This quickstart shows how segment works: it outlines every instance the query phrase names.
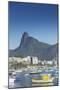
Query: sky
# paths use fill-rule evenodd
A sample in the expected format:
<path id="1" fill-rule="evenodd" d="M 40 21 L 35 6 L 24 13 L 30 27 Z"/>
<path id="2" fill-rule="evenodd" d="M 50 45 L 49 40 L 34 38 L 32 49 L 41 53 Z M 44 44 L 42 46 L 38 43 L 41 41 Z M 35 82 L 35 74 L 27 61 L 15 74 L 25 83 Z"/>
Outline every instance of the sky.
<path id="1" fill-rule="evenodd" d="M 31 3 L 15 2 L 9 2 L 8 5 L 8 9 L 9 7 L 8 12 L 8 21 L 9 37 L 9 49 L 14 49 L 18 47 L 20 43 L 21 39 L 23 33 L 26 32 L 31 36 L 39 40 L 39 41 L 47 43 L 52 45 L 57 43 L 57 35 L 58 29 L 57 31 L 58 27 L 58 22 L 57 24 L 58 20 L 58 5 L 54 4 L 38 4 L 34 3 L 36 4 Z"/>

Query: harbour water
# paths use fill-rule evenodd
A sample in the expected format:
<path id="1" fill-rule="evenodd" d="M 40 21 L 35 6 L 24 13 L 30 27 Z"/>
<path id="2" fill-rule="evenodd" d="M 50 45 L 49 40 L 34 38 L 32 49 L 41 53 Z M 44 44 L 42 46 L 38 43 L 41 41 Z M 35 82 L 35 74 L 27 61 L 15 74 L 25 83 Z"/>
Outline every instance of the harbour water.
<path id="1" fill-rule="evenodd" d="M 50 69 L 44 70 L 42 70 L 34 73 L 33 71 L 32 73 L 27 70 L 28 71 L 17 72 L 15 78 L 13 79 L 14 78 L 9 78 L 9 88 L 13 88 L 26 87 L 39 86 L 53 86 L 51 85 L 57 86 L 58 84 L 58 78 L 59 78 L 58 74 L 58 70 L 54 68 Z M 43 75 L 49 75 L 50 73 L 51 77 L 52 78 L 53 78 L 52 82 L 50 82 L 51 80 L 50 81 L 46 80 L 49 82 L 46 83 L 44 79 L 42 83 L 41 82 L 37 83 L 35 83 L 32 81 L 33 79 L 38 80 L 40 79 L 41 80 L 40 76 L 41 77 Z M 45 83 L 44 84 L 44 82 L 45 82 Z"/>

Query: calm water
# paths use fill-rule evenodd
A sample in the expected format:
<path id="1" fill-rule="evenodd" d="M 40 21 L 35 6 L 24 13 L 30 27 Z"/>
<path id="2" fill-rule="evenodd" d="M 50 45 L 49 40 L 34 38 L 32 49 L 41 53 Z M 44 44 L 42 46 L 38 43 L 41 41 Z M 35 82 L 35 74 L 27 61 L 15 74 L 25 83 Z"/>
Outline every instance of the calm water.
<path id="1" fill-rule="evenodd" d="M 16 74 L 16 79 L 14 81 L 14 86 L 12 86 L 17 88 L 18 87 L 31 87 L 32 85 L 32 78 L 38 79 L 39 78 L 41 74 L 51 74 L 52 77 L 54 77 L 54 79 L 52 83 L 54 84 L 52 85 L 58 85 L 58 70 L 54 69 L 54 70 L 49 69 L 51 70 L 44 70 L 37 74 L 30 74 L 29 71 L 25 72 L 27 71 L 21 72 Z M 40 83 L 39 86 L 41 86 Z"/>

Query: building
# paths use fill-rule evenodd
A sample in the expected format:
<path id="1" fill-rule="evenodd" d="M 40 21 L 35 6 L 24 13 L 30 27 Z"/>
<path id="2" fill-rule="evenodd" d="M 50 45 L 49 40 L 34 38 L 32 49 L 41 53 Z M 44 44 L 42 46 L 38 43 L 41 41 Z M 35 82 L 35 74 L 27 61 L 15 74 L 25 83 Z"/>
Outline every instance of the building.
<path id="1" fill-rule="evenodd" d="M 51 65 L 53 65 L 53 61 L 51 60 L 50 60 L 46 62 L 46 64 Z"/>
<path id="2" fill-rule="evenodd" d="M 36 57 L 31 56 L 33 57 L 29 56 L 26 56 L 28 57 L 23 58 L 23 61 L 27 62 L 27 64 L 32 64 L 30 65 L 34 64 L 38 64 L 38 58 Z"/>
<path id="3" fill-rule="evenodd" d="M 38 64 L 38 57 L 32 57 L 32 63 L 34 64 Z"/>

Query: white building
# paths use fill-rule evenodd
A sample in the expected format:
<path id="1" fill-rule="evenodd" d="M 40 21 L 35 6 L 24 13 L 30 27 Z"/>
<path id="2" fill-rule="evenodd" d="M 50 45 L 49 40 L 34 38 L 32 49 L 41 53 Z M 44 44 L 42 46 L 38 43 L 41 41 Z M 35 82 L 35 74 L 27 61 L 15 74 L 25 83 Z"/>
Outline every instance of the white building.
<path id="1" fill-rule="evenodd" d="M 31 62 L 31 60 L 30 56 L 28 56 L 24 58 L 23 57 L 22 61 L 27 63 L 28 64 L 32 63 Z"/>
<path id="2" fill-rule="evenodd" d="M 53 61 L 51 60 L 46 62 L 48 63 L 46 64 L 53 65 Z"/>
<path id="3" fill-rule="evenodd" d="M 22 58 L 18 57 L 9 57 L 9 62 L 15 62 L 15 61 L 19 63 L 22 62 Z"/>
<path id="4" fill-rule="evenodd" d="M 9 60 L 11 62 L 15 62 L 16 61 L 18 63 L 23 62 L 21 63 L 32 64 L 38 64 L 38 57 L 32 57 L 34 56 L 30 57 L 32 56 L 28 56 L 23 58 L 17 57 L 10 57 Z"/>
<path id="5" fill-rule="evenodd" d="M 18 63 L 22 62 L 22 58 L 18 57 L 20 58 L 16 58 L 16 60 Z"/>
<path id="6" fill-rule="evenodd" d="M 28 57 L 23 58 L 23 61 L 27 62 L 27 64 L 38 64 L 38 58 L 36 57 L 26 56 Z"/>
<path id="7" fill-rule="evenodd" d="M 32 60 L 33 64 L 38 64 L 38 57 L 32 57 Z"/>

